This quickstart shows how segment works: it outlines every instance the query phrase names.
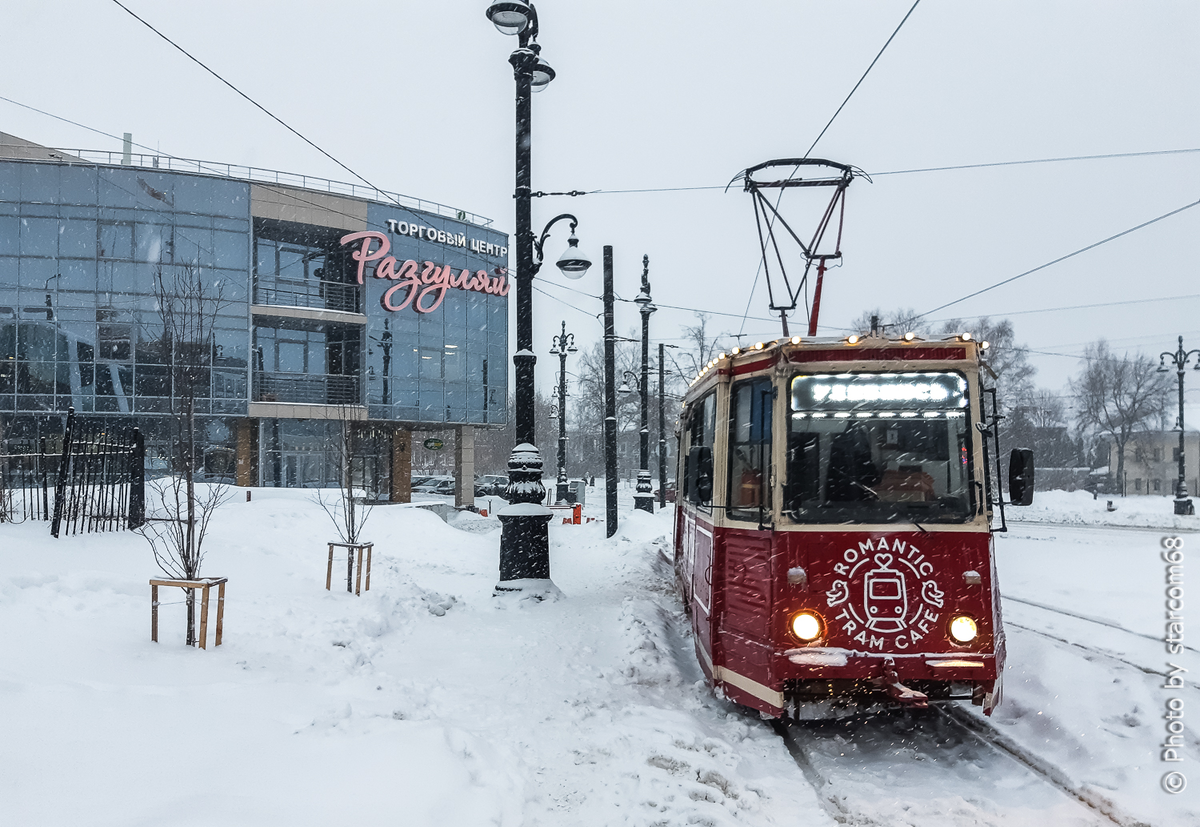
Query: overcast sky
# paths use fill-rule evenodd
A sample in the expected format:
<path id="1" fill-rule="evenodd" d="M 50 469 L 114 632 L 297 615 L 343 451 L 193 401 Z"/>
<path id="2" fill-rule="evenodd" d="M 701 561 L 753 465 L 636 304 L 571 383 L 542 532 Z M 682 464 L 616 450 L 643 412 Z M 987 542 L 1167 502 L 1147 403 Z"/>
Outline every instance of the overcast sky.
<path id="1" fill-rule="evenodd" d="M 826 277 L 820 332 L 835 335 L 867 309 L 905 307 L 924 312 L 1197 201 L 1200 153 L 887 175 L 909 169 L 1099 154 L 1199 149 L 1200 3 L 1041 0 L 989 4 L 923 0 L 811 154 L 854 165 L 875 176 L 852 184 L 846 206 L 843 266 Z M 556 366 L 545 354 L 563 319 L 583 346 L 600 337 L 601 246 L 614 246 L 618 295 L 636 295 L 643 254 L 649 254 L 654 300 L 652 339 L 678 343 L 681 326 L 695 323 L 694 309 L 708 312 L 713 330 L 757 339 L 778 337 L 761 279 L 751 299 L 760 257 L 750 197 L 739 188 L 643 193 L 616 190 L 723 186 L 742 169 L 766 160 L 804 154 L 912 5 L 912 0 L 885 2 L 542 0 L 540 43 L 558 78 L 534 98 L 533 189 L 606 191 L 584 197 L 535 199 L 535 229 L 564 210 L 579 215 L 579 238 L 597 265 L 580 282 L 568 282 L 548 264 L 534 299 L 540 386 L 548 387 Z M 484 16 L 487 0 L 293 2 L 128 0 L 125 4 L 339 161 L 378 186 L 489 216 L 502 231 L 512 231 L 514 86 L 507 58 L 518 42 L 497 32 Z M 56 3 L 8 3 L 0 12 L 0 96 L 173 155 L 353 180 L 350 174 L 263 114 L 108 0 L 62 0 Z M 1104 335 L 1118 352 L 1174 350 L 1177 336 L 1200 348 L 1200 279 L 1196 279 L 1200 206 L 931 316 L 1009 316 L 1036 366 L 1038 385 L 1057 391 L 1076 370 L 1083 345 Z M 0 129 L 51 147 L 119 150 L 121 142 L 0 100 Z M 814 191 L 790 190 L 782 203 L 784 215 L 801 215 Z M 639 321 L 633 304 L 620 304 L 617 330 L 628 334 Z M 548 243 L 547 258 L 555 259 L 566 242 L 561 228 Z"/>

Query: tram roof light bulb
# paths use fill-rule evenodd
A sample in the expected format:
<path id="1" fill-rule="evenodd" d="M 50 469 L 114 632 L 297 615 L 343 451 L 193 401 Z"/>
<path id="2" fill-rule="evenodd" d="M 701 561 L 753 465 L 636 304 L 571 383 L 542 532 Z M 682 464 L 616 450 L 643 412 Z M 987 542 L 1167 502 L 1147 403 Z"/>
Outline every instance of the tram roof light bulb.
<path id="1" fill-rule="evenodd" d="M 980 346 L 981 350 L 985 350 L 985 351 L 990 348 L 990 343 L 986 340 L 981 342 Z"/>
<path id="2" fill-rule="evenodd" d="M 856 345 L 860 340 L 860 336 L 853 334 L 847 337 L 846 342 L 851 345 Z"/>
<path id="3" fill-rule="evenodd" d="M 718 360 L 724 360 L 728 358 L 727 354 L 723 352 L 718 355 Z M 1198 366 L 1200 366 L 1200 363 L 1198 363 Z"/>
<path id="4" fill-rule="evenodd" d="M 763 342 L 757 342 L 755 345 L 755 349 L 757 350 L 761 350 L 765 347 Z"/>
<path id="5" fill-rule="evenodd" d="M 963 332 L 960 336 L 961 341 L 971 341 L 973 337 L 970 332 Z"/>
<path id="6" fill-rule="evenodd" d="M 741 351 L 740 347 L 735 347 L 731 350 L 733 355 L 738 355 Z"/>
<path id="7" fill-rule="evenodd" d="M 916 333 L 909 331 L 911 332 L 906 332 L 903 336 L 903 340 L 907 342 L 913 342 L 916 338 Z"/>
<path id="8" fill-rule="evenodd" d="M 801 342 L 801 336 L 792 336 L 790 342 L 794 345 L 799 345 Z"/>

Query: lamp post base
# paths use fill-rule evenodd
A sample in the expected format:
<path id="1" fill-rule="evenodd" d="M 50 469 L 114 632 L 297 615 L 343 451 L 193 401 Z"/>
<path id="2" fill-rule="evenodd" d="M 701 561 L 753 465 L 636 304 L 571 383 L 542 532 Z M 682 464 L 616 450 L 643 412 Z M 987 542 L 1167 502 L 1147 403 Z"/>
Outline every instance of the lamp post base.
<path id="1" fill-rule="evenodd" d="M 550 581 L 550 568 L 548 544 L 548 524 L 552 515 L 545 506 L 521 503 L 508 506 L 496 513 L 502 527 L 500 542 L 500 581 L 495 589 L 495 593 L 536 590 L 532 583 L 554 584 Z"/>
<path id="2" fill-rule="evenodd" d="M 636 488 L 636 492 L 634 495 L 635 509 L 650 513 L 654 513 L 654 506 L 651 480 L 649 471 L 645 469 L 640 469 L 638 473 Z"/>
<path id="3" fill-rule="evenodd" d="M 526 587 L 520 584 L 530 581 L 550 582 L 550 565 L 548 545 L 548 526 L 552 513 L 542 503 L 545 497 L 545 489 L 541 481 L 542 463 L 538 449 L 533 444 L 523 443 L 515 447 L 509 459 L 510 481 L 505 493 L 510 504 L 500 509 L 496 514 L 502 525 L 499 561 L 500 582 L 496 591 L 525 591 Z"/>
<path id="4" fill-rule="evenodd" d="M 514 595 L 520 600 L 528 599 L 537 602 L 558 600 L 564 596 L 554 583 L 548 579 L 528 579 L 501 581 L 494 587 L 493 597 L 502 597 Z"/>
<path id="5" fill-rule="evenodd" d="M 1174 513 L 1177 515 L 1195 515 L 1195 508 L 1193 502 L 1187 498 L 1174 499 Z"/>

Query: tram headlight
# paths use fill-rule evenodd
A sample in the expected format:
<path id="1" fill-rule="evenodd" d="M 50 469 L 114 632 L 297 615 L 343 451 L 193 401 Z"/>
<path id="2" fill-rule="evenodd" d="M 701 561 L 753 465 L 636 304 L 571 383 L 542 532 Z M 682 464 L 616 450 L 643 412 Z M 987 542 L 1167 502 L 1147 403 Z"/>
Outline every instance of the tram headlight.
<path id="1" fill-rule="evenodd" d="M 793 633 L 802 641 L 809 642 L 822 637 L 823 625 L 820 618 L 814 613 L 807 611 L 802 611 L 793 616 L 791 626 Z"/>
<path id="2" fill-rule="evenodd" d="M 954 618 L 950 625 L 950 633 L 954 640 L 960 643 L 969 643 L 977 637 L 978 632 L 976 623 L 971 617 L 964 615 L 959 615 Z"/>

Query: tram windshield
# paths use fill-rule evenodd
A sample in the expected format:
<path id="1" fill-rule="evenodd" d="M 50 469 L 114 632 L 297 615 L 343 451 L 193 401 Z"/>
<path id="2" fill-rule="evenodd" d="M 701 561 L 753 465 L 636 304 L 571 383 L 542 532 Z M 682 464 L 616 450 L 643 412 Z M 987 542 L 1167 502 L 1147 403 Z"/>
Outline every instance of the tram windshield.
<path id="1" fill-rule="evenodd" d="M 962 522 L 971 515 L 970 464 L 971 460 L 966 379 L 953 372 L 798 375 L 791 380 L 784 511 L 797 522 L 818 523 Z"/>

